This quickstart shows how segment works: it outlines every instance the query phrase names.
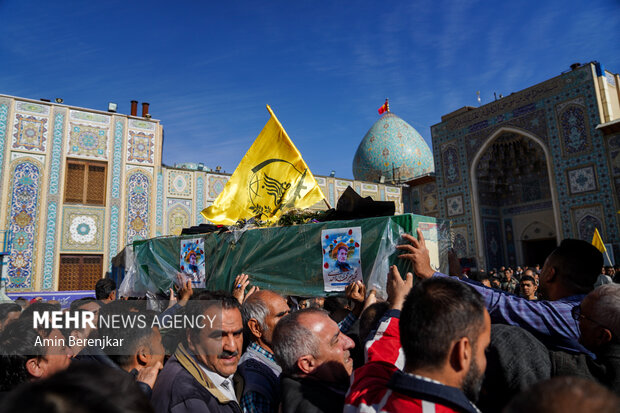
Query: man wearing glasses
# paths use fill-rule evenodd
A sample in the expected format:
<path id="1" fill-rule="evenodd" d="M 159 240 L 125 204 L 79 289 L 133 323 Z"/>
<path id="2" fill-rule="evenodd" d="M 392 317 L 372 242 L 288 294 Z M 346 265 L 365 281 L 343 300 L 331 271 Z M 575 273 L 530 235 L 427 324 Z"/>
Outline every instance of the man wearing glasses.
<path id="1" fill-rule="evenodd" d="M 606 284 L 597 288 L 586 296 L 580 305 L 573 307 L 572 312 L 573 318 L 578 321 L 581 334 L 579 340 L 582 345 L 595 354 L 597 360 L 585 355 L 573 355 L 563 352 L 551 352 L 552 371 L 551 376 L 572 375 L 582 376 L 599 381 L 620 396 L 620 284 Z"/>

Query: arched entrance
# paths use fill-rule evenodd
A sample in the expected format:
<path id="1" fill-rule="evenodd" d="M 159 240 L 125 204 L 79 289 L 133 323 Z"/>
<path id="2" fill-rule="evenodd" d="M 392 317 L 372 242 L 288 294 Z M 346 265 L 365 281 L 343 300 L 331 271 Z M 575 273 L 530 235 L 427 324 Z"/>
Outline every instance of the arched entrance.
<path id="1" fill-rule="evenodd" d="M 532 240 L 522 240 L 523 232 L 535 222 L 545 223 L 552 235 L 546 237 L 549 245 L 544 248 L 545 252 L 552 244 L 559 242 L 560 230 L 558 200 L 552 169 L 552 161 L 549 151 L 540 139 L 525 131 L 516 128 L 504 127 L 494 132 L 480 149 L 472 161 L 470 172 L 476 241 L 477 260 L 482 268 L 491 268 L 505 265 L 530 264 L 525 262 L 527 253 L 532 260 Z"/>

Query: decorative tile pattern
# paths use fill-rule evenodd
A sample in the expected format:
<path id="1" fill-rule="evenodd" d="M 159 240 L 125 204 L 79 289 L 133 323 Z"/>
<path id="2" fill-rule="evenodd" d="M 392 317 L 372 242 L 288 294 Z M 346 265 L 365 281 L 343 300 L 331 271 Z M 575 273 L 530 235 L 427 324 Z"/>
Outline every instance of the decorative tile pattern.
<path id="1" fill-rule="evenodd" d="M 129 119 L 129 126 L 130 128 L 134 128 L 141 129 L 149 131 L 154 131 L 155 129 L 156 124 L 153 122 L 146 121 L 133 119 Z"/>
<path id="2" fill-rule="evenodd" d="M 48 202 L 47 217 L 47 225 L 45 243 L 44 264 L 42 286 L 42 290 L 48 290 L 53 288 L 53 283 L 54 261 L 56 249 L 56 232 L 57 210 L 57 202 L 52 201 Z"/>
<path id="3" fill-rule="evenodd" d="M 118 254 L 119 234 L 119 217 L 120 211 L 118 205 L 112 205 L 110 209 L 110 225 L 109 248 L 109 265 L 111 268 L 111 260 Z"/>
<path id="4" fill-rule="evenodd" d="M 204 208 L 205 208 L 204 203 L 204 179 L 202 176 L 198 176 L 196 179 L 196 226 L 206 221 L 205 220 L 201 213 Z"/>
<path id="5" fill-rule="evenodd" d="M 517 263 L 515 240 L 512 219 L 508 218 L 504 218 L 504 231 L 505 237 L 506 253 L 509 265 L 516 265 Z"/>
<path id="6" fill-rule="evenodd" d="M 611 150 L 610 153 L 611 164 L 612 170 L 613 175 L 620 175 L 620 150 Z"/>
<path id="7" fill-rule="evenodd" d="M 22 115 L 16 112 L 15 117 L 13 140 L 12 148 L 19 150 L 19 149 L 44 153 L 46 150 L 47 137 L 48 133 L 47 126 L 48 119 L 31 115 Z"/>
<path id="8" fill-rule="evenodd" d="M 48 105 L 35 104 L 30 102 L 16 101 L 15 106 L 16 111 L 32 113 L 42 115 L 50 115 L 50 106 Z"/>
<path id="9" fill-rule="evenodd" d="M 450 186 L 459 183 L 461 178 L 460 173 L 459 161 L 459 157 L 457 149 L 454 144 L 451 144 L 442 146 L 441 156 L 442 160 L 442 165 L 443 173 L 446 185 Z"/>
<path id="10" fill-rule="evenodd" d="M 464 197 L 464 214 L 451 218 L 453 226 L 467 226 L 470 254 L 476 254 L 478 241 L 486 248 L 484 220 L 488 215 L 482 214 L 481 232 L 483 239 L 476 238 L 473 208 L 490 209 L 488 204 L 474 205 L 467 199 L 472 196 L 468 170 L 481 147 L 502 127 L 509 126 L 520 136 L 519 130 L 530 134 L 538 139 L 548 155 L 544 157 L 544 165 L 551 165 L 552 180 L 558 203 L 560 228 L 555 228 L 555 221 L 549 223 L 551 230 L 561 238 L 578 238 L 591 239 L 590 229 L 599 222 L 605 226 L 606 241 L 619 245 L 620 239 L 617 201 L 620 197 L 620 159 L 615 160 L 620 154 L 620 135 L 604 136 L 601 131 L 596 129 L 599 119 L 597 95 L 591 65 L 585 66 L 475 109 L 451 116 L 447 120 L 432 127 L 433 147 L 441 149 L 435 153 L 436 174 L 439 199 L 446 199 L 456 193 L 462 193 Z M 521 198 L 501 208 L 501 216 L 505 217 L 537 211 L 552 210 L 551 196 L 547 185 L 542 185 L 547 179 L 531 180 L 521 174 L 522 190 L 512 198 Z M 453 143 L 458 148 L 461 182 L 450 185 L 443 166 L 442 149 Z M 594 178 L 595 189 L 585 191 L 592 188 L 592 180 L 585 176 L 577 182 L 577 174 L 573 173 L 572 189 L 569 173 L 591 165 L 596 167 L 586 174 Z M 575 217 L 585 205 L 599 204 L 598 212 Z M 439 208 L 441 216 L 448 217 L 448 207 L 445 202 L 440 202 Z M 509 245 L 500 252 L 504 261 L 509 259 Z M 488 254 L 486 250 L 480 264 L 488 267 L 490 263 L 485 263 Z M 500 230 L 505 230 L 503 219 L 497 223 Z"/>
<path id="11" fill-rule="evenodd" d="M 569 170 L 567 171 L 568 177 L 570 195 L 573 195 L 598 190 L 596 175 L 594 165 L 590 165 L 585 167 Z"/>
<path id="12" fill-rule="evenodd" d="M 105 208 L 79 207 L 64 206 L 63 211 L 63 220 L 62 233 L 61 250 L 66 251 L 99 251 L 103 252 L 103 245 L 105 222 L 104 218 Z"/>
<path id="13" fill-rule="evenodd" d="M 427 195 L 423 196 L 422 207 L 423 205 L 423 214 L 431 214 L 437 211 L 438 205 L 437 197 L 436 194 L 429 194 L 431 195 Z"/>
<path id="14" fill-rule="evenodd" d="M 561 138 L 562 148 L 565 156 L 571 156 L 583 154 L 590 149 L 590 141 L 589 128 L 586 109 L 582 106 L 578 105 L 570 105 L 558 111 L 558 116 L 559 128 L 561 132 L 562 140 Z"/>
<path id="15" fill-rule="evenodd" d="M 129 130 L 129 136 L 127 152 L 127 162 L 131 162 L 152 164 L 153 162 L 155 145 L 154 141 L 155 139 L 153 133 L 149 133 L 138 131 Z"/>
<path id="16" fill-rule="evenodd" d="M 512 115 L 511 111 L 517 108 L 525 106 L 540 99 L 553 94 L 561 92 L 566 83 L 566 78 L 556 78 L 529 88 L 523 91 L 510 95 L 491 103 L 485 105 L 478 110 L 465 112 L 448 120 L 440 125 L 435 125 L 433 132 L 444 132 L 453 131 L 485 120 L 489 123 L 495 123 L 506 119 L 509 112 Z"/>
<path id="17" fill-rule="evenodd" d="M 161 171 L 157 173 L 156 192 L 156 236 L 161 236 L 163 233 L 163 218 L 162 220 L 163 212 L 163 176 Z"/>
<path id="18" fill-rule="evenodd" d="M 127 180 L 127 219 L 126 223 L 127 231 L 127 244 L 131 243 L 136 240 L 140 240 L 148 238 L 149 234 L 149 225 L 151 182 L 151 177 L 139 170 L 136 170 L 131 172 Z"/>
<path id="19" fill-rule="evenodd" d="M 168 196 L 179 197 L 192 197 L 193 181 L 193 174 L 187 171 L 173 170 L 168 170 L 168 175 L 167 182 L 168 190 L 167 192 Z"/>
<path id="20" fill-rule="evenodd" d="M 229 178 L 229 177 L 225 176 L 221 176 L 209 175 L 208 178 L 208 198 L 211 200 L 215 200 L 223 190 Z"/>
<path id="21" fill-rule="evenodd" d="M 478 131 L 469 134 L 462 139 L 466 150 L 467 160 L 467 164 L 471 165 L 473 159 L 487 139 L 502 127 L 509 127 L 523 130 L 536 136 L 546 143 L 547 139 L 547 124 L 545 110 L 541 109 L 518 117 L 509 116 L 498 118 L 494 124 L 488 128 Z M 461 170 L 468 170 L 462 167 Z"/>
<path id="22" fill-rule="evenodd" d="M 38 226 L 39 192 L 41 185 L 41 165 L 32 161 L 25 161 L 15 163 L 10 180 L 12 184 L 10 198 L 7 227 L 11 232 L 13 238 L 10 248 L 8 267 L 8 276 L 9 280 L 8 289 L 24 289 L 33 288 L 34 274 L 34 266 L 36 254 L 36 243 Z"/>
<path id="23" fill-rule="evenodd" d="M 110 125 L 111 116 L 88 112 L 74 110 L 70 110 L 70 119 L 73 120 L 84 121 L 98 123 L 106 125 Z"/>
<path id="24" fill-rule="evenodd" d="M 13 150 L 10 154 L 10 161 L 12 162 L 18 159 L 23 158 L 28 158 L 33 159 L 42 164 L 45 163 L 45 156 L 43 155 L 38 155 L 31 153 L 17 152 L 13 152 Z"/>
<path id="25" fill-rule="evenodd" d="M 572 210 L 573 218 L 573 222 L 576 228 L 576 233 L 578 238 L 589 242 L 592 240 L 595 228 L 598 228 L 600 234 L 603 239 L 606 239 L 606 234 L 605 227 L 603 224 L 603 215 L 600 205 L 587 206 L 589 207 L 575 208 Z"/>
<path id="26" fill-rule="evenodd" d="M 187 200 L 172 199 L 168 199 L 167 204 L 167 221 L 168 229 L 167 233 L 173 235 L 180 235 L 183 228 L 189 227 L 191 211 L 191 201 Z"/>
<path id="27" fill-rule="evenodd" d="M 6 140 L 6 135 L 8 126 L 7 122 L 8 114 L 8 104 L 1 104 L 0 107 L 0 176 L 3 172 L 4 162 L 4 156 Z M 0 179 L 0 193 L 2 193 L 2 179 Z"/>
<path id="28" fill-rule="evenodd" d="M 64 122 L 64 115 L 58 112 L 55 116 L 52 146 L 52 150 L 49 185 L 49 193 L 53 195 L 58 194 L 59 180 L 63 142 Z"/>
<path id="29" fill-rule="evenodd" d="M 446 198 L 446 205 L 447 213 L 449 217 L 461 215 L 464 213 L 463 202 L 463 196 L 460 194 Z"/>
<path id="30" fill-rule="evenodd" d="M 51 290 L 54 286 L 54 267 L 57 248 L 56 235 L 58 205 L 60 201 L 59 191 L 61 162 L 64 140 L 64 126 L 65 114 L 62 109 L 58 109 L 54 116 L 53 132 L 51 152 L 51 157 L 49 173 L 49 182 L 47 200 L 47 208 L 44 259 L 42 283 L 42 290 Z"/>
<path id="31" fill-rule="evenodd" d="M 107 159 L 108 153 L 107 149 L 108 133 L 108 128 L 74 123 L 70 123 L 68 154 L 72 156 L 81 156 L 99 159 Z"/>
<path id="32" fill-rule="evenodd" d="M 386 112 L 370 129 L 364 137 L 355 154 L 353 164 L 353 173 L 356 180 L 379 182 L 383 175 L 386 181 L 396 181 L 403 182 L 434 171 L 433 156 L 429 147 L 419 133 L 410 125 L 402 119 L 392 113 Z"/>
<path id="33" fill-rule="evenodd" d="M 116 199 L 120 198 L 121 172 L 122 156 L 123 122 L 119 121 L 116 121 L 115 125 L 113 157 L 112 174 L 112 181 L 111 196 Z"/>
<path id="34" fill-rule="evenodd" d="M 502 213 L 505 215 L 517 215 L 536 211 L 545 210 L 552 208 L 552 201 L 546 201 L 544 202 L 540 202 L 526 205 L 522 205 L 514 207 L 508 207 L 502 208 Z"/>
<path id="35" fill-rule="evenodd" d="M 504 251 L 499 221 L 495 220 L 483 220 L 484 236 L 484 244 L 486 248 L 486 262 L 488 268 L 498 268 L 502 265 L 504 265 L 503 251 Z"/>
<path id="36" fill-rule="evenodd" d="M 468 257 L 467 227 L 466 226 L 455 226 L 451 228 L 453 236 L 453 242 L 452 246 L 456 253 L 458 258 Z"/>

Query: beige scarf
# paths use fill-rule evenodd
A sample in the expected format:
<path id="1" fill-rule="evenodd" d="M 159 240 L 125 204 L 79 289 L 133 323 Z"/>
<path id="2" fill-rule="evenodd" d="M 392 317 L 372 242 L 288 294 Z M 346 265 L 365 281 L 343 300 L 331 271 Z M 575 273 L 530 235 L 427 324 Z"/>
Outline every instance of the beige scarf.
<path id="1" fill-rule="evenodd" d="M 187 371 L 221 403 L 227 403 L 230 401 L 217 387 L 208 377 L 202 368 L 191 354 L 182 344 L 179 344 L 174 354 L 177 360 Z"/>

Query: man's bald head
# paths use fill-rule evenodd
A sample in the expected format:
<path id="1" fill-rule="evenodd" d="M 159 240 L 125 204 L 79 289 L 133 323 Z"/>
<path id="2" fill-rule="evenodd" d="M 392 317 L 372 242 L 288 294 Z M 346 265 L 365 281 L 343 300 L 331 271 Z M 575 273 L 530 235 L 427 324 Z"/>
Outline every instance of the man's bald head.
<path id="1" fill-rule="evenodd" d="M 289 312 L 289 308 L 285 298 L 277 293 L 269 290 L 261 290 L 252 294 L 246 299 L 241 308 L 245 334 L 248 339 L 255 342 L 269 351 L 271 351 L 271 340 L 275 326 L 279 320 Z"/>

